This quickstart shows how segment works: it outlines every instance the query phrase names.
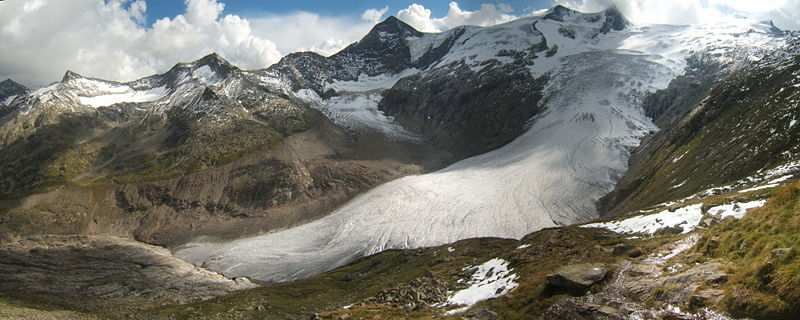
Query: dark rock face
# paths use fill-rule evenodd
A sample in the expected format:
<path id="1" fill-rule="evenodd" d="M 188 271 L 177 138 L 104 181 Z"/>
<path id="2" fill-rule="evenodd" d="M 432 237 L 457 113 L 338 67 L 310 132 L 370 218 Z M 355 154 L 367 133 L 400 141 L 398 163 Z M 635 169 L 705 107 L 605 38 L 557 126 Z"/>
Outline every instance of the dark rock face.
<path id="1" fill-rule="evenodd" d="M 324 97 L 334 94 L 324 92 L 324 86 L 326 82 L 335 80 L 349 81 L 356 80 L 361 73 L 370 76 L 382 74 L 393 74 L 418 65 L 411 61 L 410 51 L 405 39 L 411 37 L 417 37 L 423 34 L 393 16 L 376 25 L 364 38 L 330 57 L 325 57 L 315 53 L 307 52 L 294 53 L 283 58 L 276 64 L 268 68 L 267 72 L 281 75 L 290 81 L 294 90 L 305 88 L 311 89 Z"/>
<path id="2" fill-rule="evenodd" d="M 670 83 L 669 87 L 646 97 L 643 103 L 646 115 L 652 119 L 660 128 L 669 129 L 707 95 L 717 80 L 723 76 L 722 72 L 723 66 L 714 60 L 704 55 L 696 55 L 687 59 L 687 72 Z"/>
<path id="3" fill-rule="evenodd" d="M 8 97 L 14 95 L 20 95 L 29 92 L 28 88 L 10 79 L 6 79 L 0 83 L 0 100 L 3 100 Z"/>
<path id="4" fill-rule="evenodd" d="M 560 5 L 556 5 L 543 17 L 546 19 L 563 22 L 568 18 L 574 16 L 580 16 L 590 21 L 598 21 L 602 19 L 605 20 L 600 30 L 600 33 L 606 33 L 612 31 L 619 31 L 624 29 L 631 24 L 615 6 L 613 6 L 601 12 L 592 14 L 584 14 Z"/>
<path id="5" fill-rule="evenodd" d="M 377 25 L 363 38 L 330 58 L 338 65 L 353 63 L 357 63 L 363 66 L 360 71 L 370 76 L 387 73 L 396 73 L 407 69 L 411 64 L 411 60 L 409 48 L 406 44 L 405 39 L 411 37 L 420 37 L 421 33 L 405 23 L 394 17 L 390 17 Z"/>
<path id="6" fill-rule="evenodd" d="M 524 132 L 528 120 L 542 111 L 540 103 L 546 78 L 534 79 L 526 69 L 511 65 L 506 65 L 488 68 L 477 73 L 464 66 L 457 68 L 457 77 L 450 74 L 450 69 L 441 69 L 405 78 L 399 81 L 394 87 L 387 91 L 379 106 L 385 113 L 394 117 L 408 129 L 421 133 L 432 140 L 434 144 L 462 156 L 469 156 L 489 151 L 506 144 Z"/>
<path id="7" fill-rule="evenodd" d="M 410 68 L 424 70 L 418 74 L 402 79 L 384 94 L 379 109 L 398 120 L 405 128 L 422 135 L 436 146 L 453 153 L 459 158 L 490 151 L 509 142 L 524 132 L 527 121 L 543 110 L 539 106 L 546 78 L 534 78 L 526 68 L 537 54 L 549 50 L 546 41 L 529 49 L 530 52 L 516 52 L 522 57 L 512 64 L 502 64 L 495 60 L 488 61 L 481 71 L 476 72 L 460 63 L 436 65 L 448 53 L 458 41 L 466 41 L 463 37 L 468 27 L 460 27 L 450 31 L 444 39 L 412 62 L 406 39 L 424 35 L 393 16 L 374 27 L 366 37 L 328 58 L 312 53 L 298 53 L 287 56 L 266 71 L 281 75 L 292 83 L 293 89 L 310 88 L 324 98 L 338 95 L 335 91 L 325 89 L 326 83 L 336 80 L 348 81 L 357 79 L 359 75 L 394 74 Z M 532 29 L 538 34 L 534 23 Z"/>
<path id="8" fill-rule="evenodd" d="M 10 79 L 0 82 L 0 118 L 2 118 L 13 110 L 6 105 L 7 102 L 10 103 L 11 101 L 6 101 L 14 97 L 22 95 L 27 94 L 30 90 L 26 87 Z"/>

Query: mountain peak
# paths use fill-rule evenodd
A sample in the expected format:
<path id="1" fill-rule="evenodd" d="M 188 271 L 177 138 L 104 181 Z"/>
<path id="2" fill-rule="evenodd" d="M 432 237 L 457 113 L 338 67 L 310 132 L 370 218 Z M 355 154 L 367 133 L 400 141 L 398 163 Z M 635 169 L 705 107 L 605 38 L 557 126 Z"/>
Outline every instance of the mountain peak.
<path id="1" fill-rule="evenodd" d="M 194 62 L 194 64 L 202 66 L 203 65 L 229 66 L 233 66 L 233 65 L 216 52 L 213 52 L 201 58 Z"/>
<path id="2" fill-rule="evenodd" d="M 617 7 L 616 5 L 612 5 L 612 6 L 603 11 L 605 18 L 605 22 L 603 28 L 606 32 L 612 30 L 621 31 L 631 24 L 628 19 L 624 15 Z"/>
<path id="3" fill-rule="evenodd" d="M 30 90 L 23 85 L 18 83 L 10 78 L 0 82 L 0 95 L 6 96 L 11 95 L 21 94 Z"/>
<path id="4" fill-rule="evenodd" d="M 13 80 L 9 78 L 0 82 L 0 87 L 21 87 L 25 88 L 26 87 Z"/>
<path id="5" fill-rule="evenodd" d="M 83 76 L 77 73 L 70 70 L 67 70 L 62 78 L 61 82 L 67 82 L 71 80 L 77 79 L 84 78 Z"/>
<path id="6" fill-rule="evenodd" d="M 583 13 L 569 8 L 562 5 L 556 5 L 544 15 L 544 19 L 548 19 L 563 22 L 570 17 L 580 16 L 596 18 L 604 19 L 602 29 L 603 33 L 613 30 L 619 31 L 627 27 L 630 23 L 618 8 L 614 5 L 598 13 Z"/>
<path id="7" fill-rule="evenodd" d="M 422 32 L 420 32 L 413 27 L 399 19 L 394 16 L 391 16 L 379 23 L 374 26 L 367 36 L 368 37 L 375 34 L 379 35 L 383 34 L 398 35 L 402 37 L 413 36 L 420 36 Z"/>
<path id="8" fill-rule="evenodd" d="M 564 18 L 575 15 L 580 14 L 580 12 L 566 7 L 562 5 L 557 5 L 552 8 L 545 14 L 544 18 L 547 19 L 559 21 L 564 21 Z"/>

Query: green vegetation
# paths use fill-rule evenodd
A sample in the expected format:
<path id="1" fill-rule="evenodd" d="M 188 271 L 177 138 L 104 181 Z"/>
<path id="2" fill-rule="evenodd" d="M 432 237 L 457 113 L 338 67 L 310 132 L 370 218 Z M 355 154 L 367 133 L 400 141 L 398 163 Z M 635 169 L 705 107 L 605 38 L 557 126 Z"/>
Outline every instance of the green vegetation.
<path id="1" fill-rule="evenodd" d="M 728 221 L 709 230 L 695 249 L 706 258 L 718 258 L 730 262 L 732 276 L 727 285 L 727 295 L 721 306 L 736 317 L 752 317 L 758 319 L 795 319 L 800 310 L 800 256 L 796 253 L 800 246 L 800 182 L 781 187 L 774 193 L 765 207 L 750 211 L 746 217 L 740 220 Z"/>
<path id="2" fill-rule="evenodd" d="M 171 306 L 145 311 L 136 315 L 143 318 L 186 319 L 306 319 L 317 313 L 321 319 L 419 319 L 450 318 L 443 315 L 444 310 L 421 304 L 409 306 L 409 302 L 382 303 L 369 299 L 394 288 L 407 287 L 409 283 L 423 279 L 437 279 L 429 282 L 446 284 L 448 290 L 456 290 L 464 286 L 457 281 L 470 276 L 462 270 L 468 266 L 477 265 L 494 258 L 501 258 L 510 262 L 510 266 L 519 277 L 517 289 L 504 296 L 479 303 L 472 310 L 488 309 L 496 312 L 499 319 L 540 319 L 551 305 L 570 296 L 563 294 L 551 295 L 546 289 L 546 277 L 564 265 L 588 262 L 614 264 L 623 258 L 612 253 L 610 248 L 617 244 L 624 243 L 649 251 L 662 244 L 666 238 L 642 240 L 629 240 L 603 230 L 570 227 L 544 230 L 531 234 L 520 241 L 488 238 L 463 240 L 447 246 L 412 250 L 392 250 L 358 260 L 346 266 L 310 279 L 290 283 L 268 284 L 263 287 L 239 292 L 212 300 L 185 305 Z M 523 243 L 531 246 L 523 249 L 516 249 Z"/>

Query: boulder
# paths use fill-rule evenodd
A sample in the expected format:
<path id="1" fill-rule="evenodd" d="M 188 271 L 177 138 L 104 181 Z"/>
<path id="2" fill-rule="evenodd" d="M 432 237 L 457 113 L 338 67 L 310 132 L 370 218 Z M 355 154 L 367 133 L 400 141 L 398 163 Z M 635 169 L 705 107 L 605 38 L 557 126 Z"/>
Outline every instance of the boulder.
<path id="1" fill-rule="evenodd" d="M 549 292 L 554 293 L 564 292 L 568 293 L 581 295 L 594 285 L 605 280 L 609 272 L 608 268 L 603 264 L 588 263 L 584 264 L 569 265 L 561 268 L 554 273 L 547 276 L 547 287 Z"/>

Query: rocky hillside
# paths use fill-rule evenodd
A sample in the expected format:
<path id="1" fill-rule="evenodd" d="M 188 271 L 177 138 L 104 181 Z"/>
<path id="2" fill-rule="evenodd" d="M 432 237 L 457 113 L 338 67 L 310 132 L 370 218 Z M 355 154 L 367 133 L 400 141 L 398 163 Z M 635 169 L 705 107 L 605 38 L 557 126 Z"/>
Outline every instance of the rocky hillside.
<path id="1" fill-rule="evenodd" d="M 698 55 L 685 76 L 673 82 L 670 87 L 651 96 L 644 104 L 654 118 L 658 119 L 663 130 L 647 138 L 634 153 L 630 169 L 607 200 L 606 207 L 612 213 L 621 213 L 657 203 L 678 199 L 706 190 L 712 193 L 722 190 L 741 190 L 753 183 L 748 177 L 776 168 L 785 175 L 793 174 L 797 170 L 779 167 L 798 160 L 800 150 L 797 142 L 800 138 L 798 111 L 800 107 L 800 42 L 792 37 L 785 50 L 777 50 L 753 65 L 724 72 L 732 66 L 721 65 L 706 57 Z"/>
<path id="2" fill-rule="evenodd" d="M 365 132 L 355 135 L 336 126 L 321 114 L 261 73 L 241 70 L 213 54 L 194 62 L 178 64 L 167 72 L 127 83 L 121 83 L 89 78 L 68 71 L 60 82 L 13 99 L 0 123 L 0 200 L 1 231 L 4 239 L 33 234 L 109 234 L 134 237 L 151 243 L 174 245 L 199 235 L 236 236 L 288 226 L 320 216 L 357 194 L 387 180 L 437 167 L 448 155 L 433 151 L 417 141 L 397 141 L 377 132 Z"/>

